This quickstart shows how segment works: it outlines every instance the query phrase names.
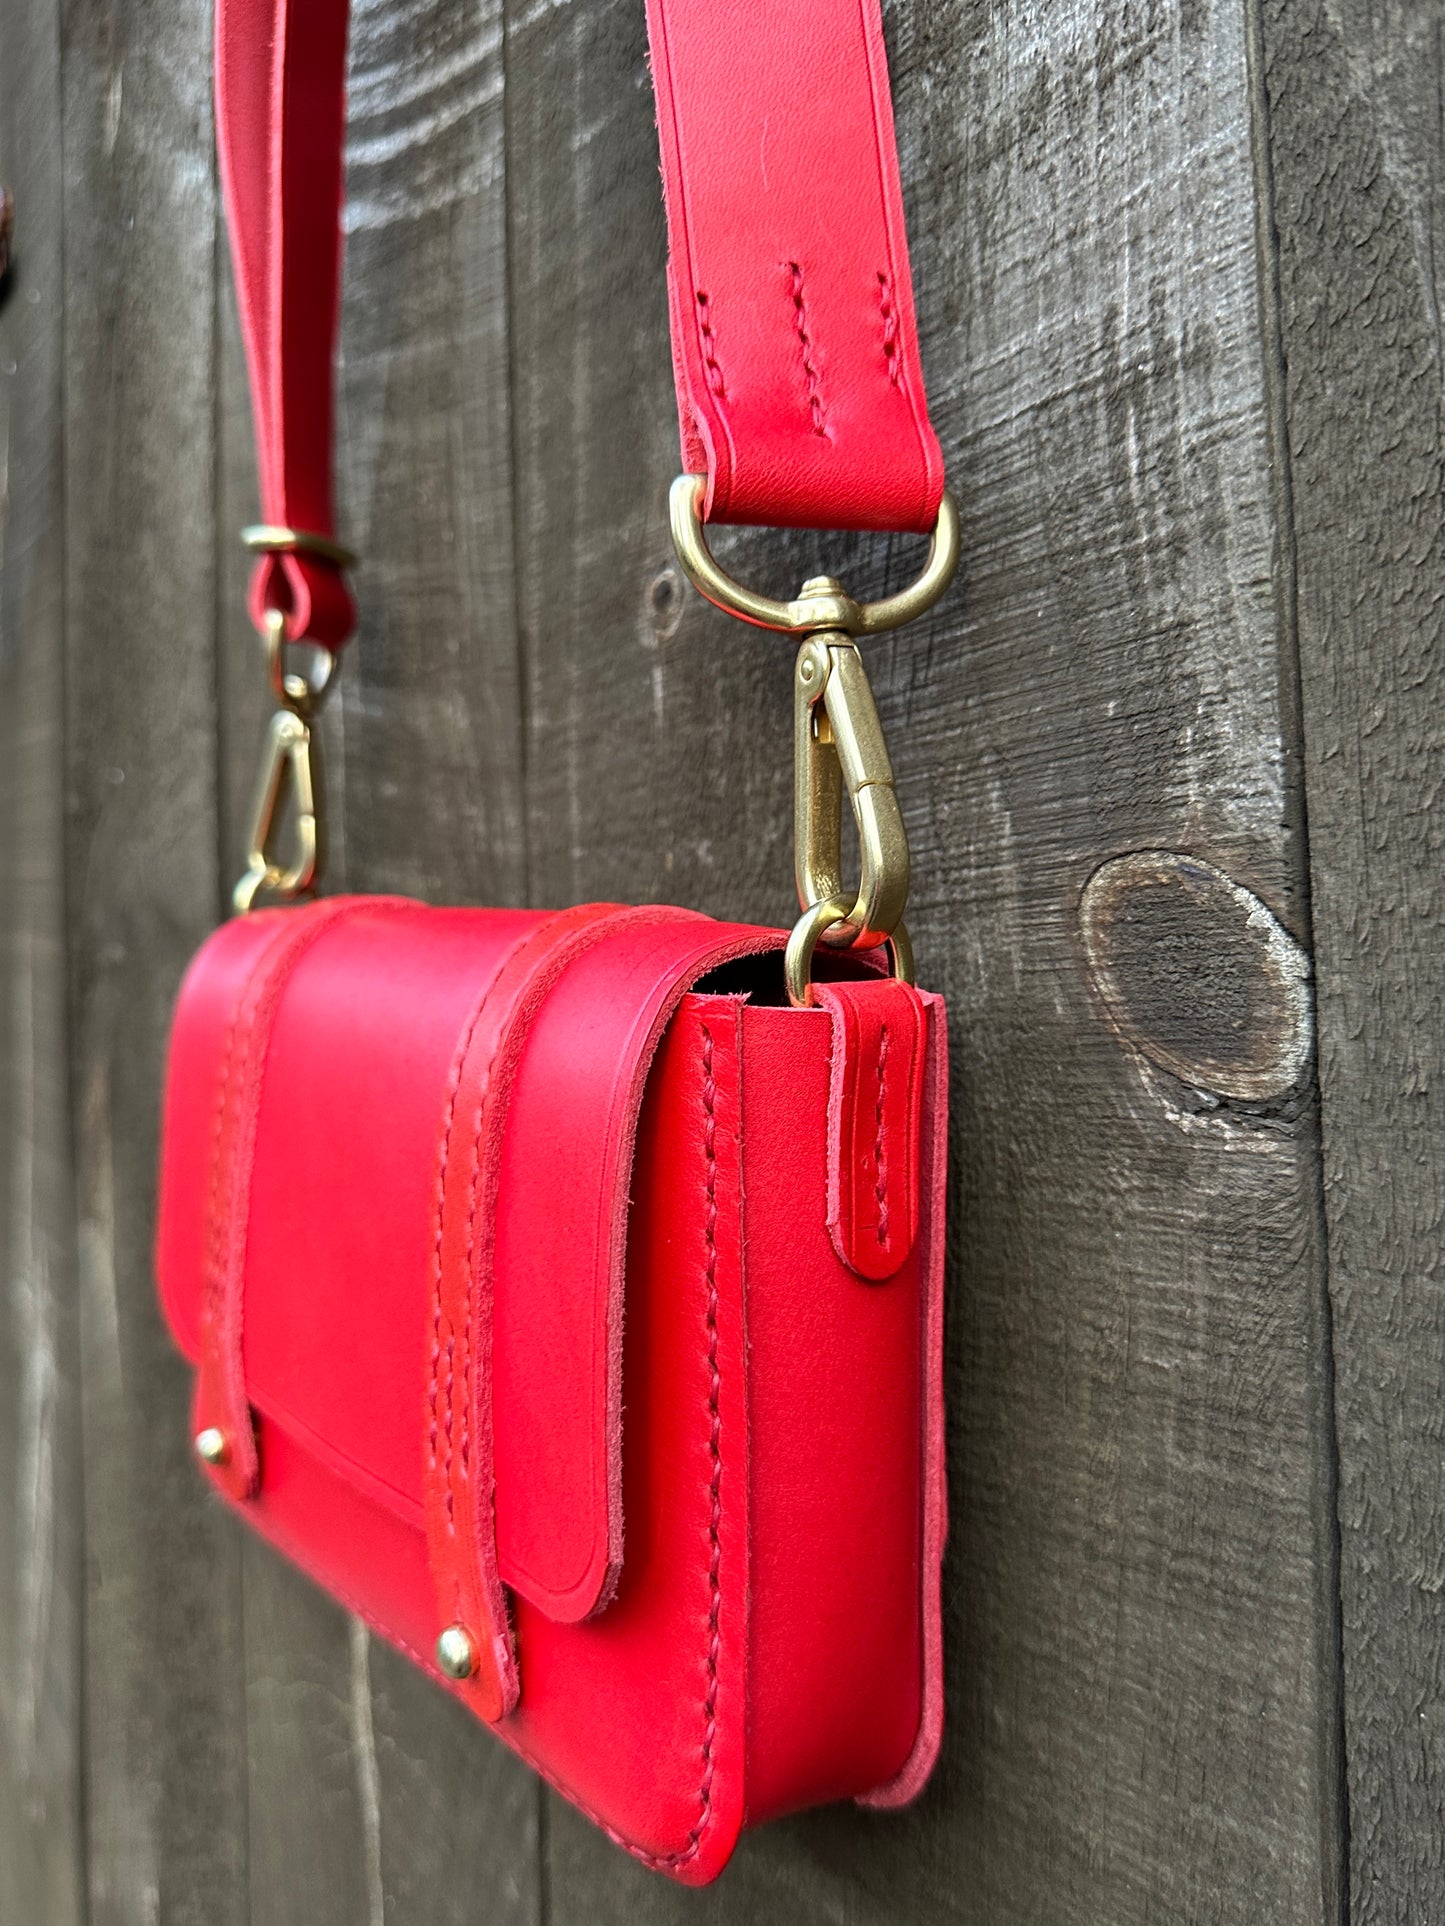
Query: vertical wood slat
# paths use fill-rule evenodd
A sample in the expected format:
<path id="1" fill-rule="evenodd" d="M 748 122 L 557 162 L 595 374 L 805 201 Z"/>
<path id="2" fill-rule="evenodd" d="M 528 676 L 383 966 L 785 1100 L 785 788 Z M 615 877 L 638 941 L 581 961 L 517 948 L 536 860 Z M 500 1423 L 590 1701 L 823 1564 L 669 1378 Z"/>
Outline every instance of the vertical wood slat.
<path id="1" fill-rule="evenodd" d="M 1434 597 L 1438 580 L 1438 129 L 1430 118 L 1431 10 L 1263 9 L 1294 514 L 1282 532 L 1272 513 L 1255 318 L 1243 22 L 1231 7 L 893 10 L 890 21 L 928 367 L 955 477 L 967 477 L 967 597 L 875 659 L 920 854 L 916 935 L 931 979 L 948 990 L 960 1073 L 959 1242 L 950 1333 L 956 1505 L 951 1746 L 938 1784 L 915 1815 L 883 1823 L 822 1814 L 762 1835 L 726 1885 L 691 1902 L 642 1877 L 555 1806 L 548 1855 L 556 1918 L 1333 1916 L 1332 1556 L 1312 1122 L 1307 1109 L 1200 1105 L 1113 1039 L 1083 991 L 1073 919 L 1083 876 L 1100 856 L 1160 841 L 1218 861 L 1303 929 L 1282 739 L 1292 727 L 1274 534 L 1294 543 L 1319 957 L 1344 1528 L 1347 1681 L 1356 1914 L 1397 1919 L 1439 1902 L 1432 1172 Z M 338 1918 L 465 1917 L 495 1887 L 522 1918 L 540 1905 L 531 1867 L 533 1794 L 483 1735 L 443 1714 L 433 1695 L 201 1502 L 184 1458 L 184 1379 L 149 1305 L 150 1136 L 168 994 L 216 899 L 210 668 L 214 351 L 203 10 L 70 10 L 65 70 L 69 869 L 89 1541 L 86 1648 L 93 1917 L 283 1919 L 287 1879 Z M 786 652 L 685 602 L 671 567 L 660 498 L 673 459 L 660 243 L 640 22 L 620 5 L 512 10 L 514 341 L 518 356 L 521 620 L 527 641 L 533 879 L 515 812 L 521 790 L 506 468 L 498 111 L 430 84 L 424 136 L 380 126 L 373 155 L 390 214 L 374 196 L 354 238 L 346 403 L 356 434 L 343 490 L 377 553 L 358 662 L 330 738 L 351 886 L 415 888 L 436 897 L 665 896 L 770 919 L 787 872 Z M 6 829 L 59 808 L 42 733 L 58 704 L 36 641 L 60 621 L 44 405 L 10 400 L 0 723 L 33 760 L 6 760 Z M 248 785 L 253 688 L 234 557 L 222 569 L 228 862 L 238 781 Z M 78 1879 L 77 1814 L 12 1853 L 7 1789 L 0 1901 Z M 54 1133 L 46 1161 L 26 1165 L 12 1137 L 0 1193 L 10 1250 L 36 1224 L 61 1222 Z M 66 1677 L 61 1542 L 38 1716 L 59 1786 L 78 1713 Z M 380 57 L 386 94 L 416 103 L 415 76 L 493 22 L 407 11 L 411 65 Z M 36 1369 L 36 1330 L 66 1353 L 63 1233 L 50 1246 L 54 1292 L 26 1333 L 12 1291 L 0 1370 Z M 807 542 L 735 539 L 736 565 L 782 586 L 816 564 Z M 14 28 L 0 79 L 0 160 L 20 119 Z M 848 542 L 839 565 L 875 585 L 898 546 Z M 18 1647 L 0 1646 L 0 1735 L 16 1732 Z M 55 134 L 25 161 L 43 205 Z M 40 1082 L 0 1053 L 6 1100 Z M 479 156 L 469 189 L 450 200 L 449 171 Z"/>
<path id="2" fill-rule="evenodd" d="M 189 1462 L 188 1377 L 156 1315 L 151 1256 L 161 1062 L 171 1001 L 187 959 L 215 918 L 214 465 L 214 187 L 209 108 L 209 8 L 199 0 L 158 7 L 69 8 L 64 43 L 67 783 L 66 866 L 81 1277 L 80 1306 L 86 1560 L 85 1794 L 91 1921 L 185 1920 L 239 1926 L 246 1920 L 246 1780 L 238 1540 Z"/>
<path id="3" fill-rule="evenodd" d="M 71 1188 L 62 859 L 64 703 L 61 301 L 62 243 L 59 10 L 52 0 L 29 0 L 9 9 L 0 64 L 0 176 L 18 208 L 14 269 L 0 289 L 0 1255 L 5 1281 L 0 1296 L 0 1919 L 78 1926 L 84 1915 L 84 1855 L 80 1808 L 81 1555 L 73 1197 Z"/>
<path id="4" fill-rule="evenodd" d="M 361 618 L 323 724 L 331 839 L 329 888 L 410 893 L 432 901 L 520 901 L 524 894 L 516 643 L 513 615 L 501 46 L 496 6 L 460 10 L 435 0 L 363 0 L 353 8 L 349 79 L 348 176 L 338 399 L 338 515 L 341 534 L 363 557 L 355 579 Z M 478 1725 L 262 1543 L 244 1544 L 251 1920 L 254 1926 L 373 1926 L 398 1920 L 469 1926 L 482 1906 L 498 1926 L 538 1918 L 537 1791 L 531 1777 Z M 238 874 L 268 689 L 244 606 L 247 565 L 236 531 L 256 514 L 251 419 L 229 275 L 220 298 L 223 377 L 221 511 L 222 883 Z"/>
<path id="5" fill-rule="evenodd" d="M 1445 909 L 1441 886 L 1445 689 L 1441 610 L 1445 589 L 1445 341 L 1445 131 L 1440 112 L 1445 26 L 1432 0 L 1369 7 L 1347 0 L 1262 7 L 1299 641 L 1319 1000 L 1323 1127 L 1339 1453 L 1351 1915 L 1358 1926 L 1445 1917 L 1445 1654 L 1441 1386 L 1445 1373 L 1441 1171 L 1445 1164 Z"/>
<path id="6" fill-rule="evenodd" d="M 957 1084 L 950 1364 L 955 1522 L 949 1581 L 950 1728 L 940 1777 L 915 1814 L 878 1823 L 840 1809 L 762 1832 L 711 1895 L 683 1896 L 625 1863 L 564 1806 L 552 1806 L 549 1880 L 555 1920 L 712 1918 L 1137 1920 L 1338 1917 L 1339 1859 L 1327 1373 L 1314 1120 L 1299 1091 L 1260 1113 L 1174 1082 L 1110 1034 L 1086 988 L 1077 902 L 1092 869 L 1110 855 L 1159 845 L 1215 861 L 1300 926 L 1302 865 L 1286 778 L 1287 700 L 1265 379 L 1258 335 L 1255 185 L 1245 18 L 1234 5 L 959 8 L 894 8 L 889 23 L 930 392 L 969 530 L 965 585 L 926 625 L 872 653 L 918 859 L 913 928 L 927 979 L 951 995 Z M 521 621 L 528 659 L 530 868 L 540 898 L 658 895 L 772 921 L 787 912 L 787 651 L 674 596 L 659 485 L 674 459 L 644 43 L 631 6 L 590 3 L 511 12 L 508 95 L 517 422 Z M 1159 966 L 1147 984 L 1160 1021 L 1224 1033 L 1253 988 L 1220 929 L 1181 902 L 1159 952 L 1197 957 L 1197 978 Z M 739 570 L 778 588 L 817 565 L 807 540 L 739 536 L 728 550 Z M 906 565 L 901 544 L 847 542 L 839 571 L 866 588 Z"/>

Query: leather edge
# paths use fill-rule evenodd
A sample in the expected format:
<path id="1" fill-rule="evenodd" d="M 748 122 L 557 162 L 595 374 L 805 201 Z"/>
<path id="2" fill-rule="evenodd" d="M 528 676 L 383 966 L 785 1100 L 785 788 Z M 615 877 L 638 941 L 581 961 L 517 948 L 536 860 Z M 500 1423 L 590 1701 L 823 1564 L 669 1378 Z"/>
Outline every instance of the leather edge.
<path id="1" fill-rule="evenodd" d="M 921 1146 L 927 1178 L 921 1234 L 926 1241 L 925 1261 L 926 1291 L 923 1353 L 925 1434 L 923 1457 L 921 1606 L 923 1637 L 923 1684 L 919 1731 L 908 1757 L 892 1779 L 858 1798 L 856 1803 L 869 1809 L 894 1810 L 915 1800 L 929 1781 L 941 1748 L 944 1719 L 944 1664 L 942 1622 L 942 1567 L 948 1532 L 945 1406 L 943 1393 L 944 1285 L 948 1143 L 948 1057 L 945 1001 L 939 995 L 920 991 L 929 1016 L 928 1059 L 924 1091 Z"/>

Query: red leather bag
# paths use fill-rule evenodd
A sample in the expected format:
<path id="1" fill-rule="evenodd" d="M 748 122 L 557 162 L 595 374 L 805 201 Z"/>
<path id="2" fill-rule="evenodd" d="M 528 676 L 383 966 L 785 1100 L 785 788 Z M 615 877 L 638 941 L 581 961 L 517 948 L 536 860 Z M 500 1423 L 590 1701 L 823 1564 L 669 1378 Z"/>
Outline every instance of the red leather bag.
<path id="1" fill-rule="evenodd" d="M 716 1876 L 744 1826 L 824 1799 L 901 1804 L 926 1781 L 941 1735 L 940 1565 L 945 1527 L 941 1372 L 947 1056 L 941 1002 L 913 987 L 888 887 L 840 896 L 828 848 L 799 858 L 807 911 L 792 939 L 676 909 L 592 904 L 554 913 L 429 908 L 398 898 L 343 897 L 238 916 L 212 936 L 189 970 L 175 1016 L 167 1084 L 158 1248 L 161 1299 L 178 1343 L 196 1365 L 196 1449 L 217 1490 L 260 1531 L 426 1670 L 641 1861 L 691 1883 Z M 712 479 L 677 494 L 679 525 L 707 593 L 733 594 L 702 548 L 698 514 L 926 528 L 940 512 L 941 477 L 918 376 L 877 6 L 790 0 L 745 15 L 760 65 L 738 81 L 742 8 L 709 0 L 654 0 L 650 13 L 673 244 L 673 309 L 685 451 Z M 246 897 L 307 889 L 308 845 L 289 869 L 270 853 L 267 824 L 288 769 L 306 815 L 313 691 L 286 666 L 291 641 L 339 648 L 352 615 L 330 522 L 329 409 L 345 28 L 344 0 L 223 0 L 218 18 L 218 128 L 256 405 L 266 523 L 254 591 L 290 733 L 272 740 Z M 739 611 L 800 632 L 835 728 L 805 727 L 842 764 L 866 840 L 886 777 L 849 701 L 853 626 L 874 620 L 828 583 L 798 602 Z M 749 155 L 775 94 L 778 191 L 723 178 L 723 153 Z M 777 257 L 784 326 L 760 307 L 757 260 Z M 842 211 L 816 169 L 823 151 L 858 191 Z M 788 76 L 800 56 L 821 76 L 817 104 L 799 99 Z M 831 230 L 850 259 L 812 268 Z M 878 965 L 891 932 L 895 975 Z"/>

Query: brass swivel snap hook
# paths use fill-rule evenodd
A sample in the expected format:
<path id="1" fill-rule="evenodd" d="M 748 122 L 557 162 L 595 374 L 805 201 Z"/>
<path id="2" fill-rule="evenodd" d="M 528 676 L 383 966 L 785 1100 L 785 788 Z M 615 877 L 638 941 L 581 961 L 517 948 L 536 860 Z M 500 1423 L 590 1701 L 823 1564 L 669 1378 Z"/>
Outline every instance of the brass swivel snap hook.
<path id="1" fill-rule="evenodd" d="M 231 893 L 235 912 L 248 912 L 262 893 L 279 903 L 307 895 L 316 881 L 322 859 L 322 788 L 319 743 L 312 725 L 334 673 L 335 657 L 328 657 L 320 682 L 314 684 L 284 666 L 285 614 L 275 610 L 268 612 L 265 642 L 272 685 L 279 702 L 265 734 L 248 835 L 247 868 Z M 293 807 L 293 848 L 286 859 L 277 854 L 275 844 L 283 820 L 288 792 Z"/>
<path id="2" fill-rule="evenodd" d="M 799 649 L 794 678 L 795 806 L 795 880 L 802 913 L 785 950 L 785 979 L 790 999 L 796 1006 L 812 1003 L 811 968 L 816 946 L 863 949 L 890 943 L 896 976 L 913 981 L 912 950 L 902 919 L 910 885 L 910 853 L 892 767 L 869 680 L 855 641 L 837 630 L 812 634 Z M 842 875 L 842 797 L 847 792 L 859 844 L 860 878 L 856 896 L 845 890 Z M 798 601 L 841 595 L 840 586 L 829 577 L 805 582 Z"/>
<path id="3" fill-rule="evenodd" d="M 705 477 L 684 475 L 671 488 L 670 515 L 674 544 L 684 571 L 708 601 L 749 623 L 802 637 L 794 676 L 795 810 L 795 879 L 802 912 L 785 947 L 785 979 L 791 1003 L 812 1004 L 811 966 L 817 945 L 863 950 L 889 944 L 895 976 L 913 981 L 912 950 L 902 918 L 910 885 L 909 847 L 883 731 L 856 638 L 896 628 L 931 608 L 952 581 L 959 555 L 959 520 L 953 497 L 944 491 L 923 572 L 908 587 L 875 603 L 859 603 L 831 576 L 811 579 L 791 603 L 765 597 L 733 580 L 710 554 L 701 518 Z M 860 880 L 856 895 L 845 890 L 842 877 L 842 795 L 847 790 L 860 848 Z"/>
<path id="4" fill-rule="evenodd" d="M 308 896 L 318 878 L 324 857 L 322 772 L 319 740 L 312 726 L 334 678 L 339 660 L 334 652 L 322 650 L 320 671 L 315 681 L 287 667 L 286 616 L 281 609 L 267 609 L 263 638 L 269 678 L 277 705 L 266 732 L 251 817 L 247 849 L 247 868 L 232 892 L 233 909 L 243 915 L 262 893 L 278 903 Z M 356 555 L 334 540 L 305 530 L 267 524 L 244 528 L 241 539 L 252 553 L 263 555 L 311 555 L 342 569 L 354 566 Z M 285 817 L 288 795 L 292 804 L 293 844 L 289 857 L 283 859 L 274 848 Z"/>
<path id="5" fill-rule="evenodd" d="M 821 939 L 831 947 L 873 948 L 889 938 L 903 915 L 910 883 L 909 849 L 892 768 L 868 676 L 855 641 L 840 631 L 824 631 L 803 642 L 796 660 L 794 687 L 795 751 L 795 873 L 799 903 L 803 909 L 845 893 L 842 876 L 842 795 L 846 791 L 857 827 L 861 875 L 856 897 L 847 915 L 827 928 Z M 800 599 L 842 592 L 830 577 L 805 583 Z"/>

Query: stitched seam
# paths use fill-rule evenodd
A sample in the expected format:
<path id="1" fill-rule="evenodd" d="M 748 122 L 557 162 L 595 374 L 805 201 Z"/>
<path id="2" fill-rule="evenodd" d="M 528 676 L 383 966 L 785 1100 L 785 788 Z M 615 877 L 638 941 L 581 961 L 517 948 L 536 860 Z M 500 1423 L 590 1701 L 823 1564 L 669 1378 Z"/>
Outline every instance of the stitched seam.
<path id="1" fill-rule="evenodd" d="M 227 1040 L 214 1117 L 211 1154 L 211 1177 L 208 1200 L 206 1302 L 207 1320 L 214 1334 L 216 1324 L 218 1303 L 221 1296 L 220 1269 L 221 1245 L 219 1199 L 221 1184 L 221 1147 L 225 1117 L 228 1106 L 242 996 L 233 1008 L 227 1029 Z M 260 965 L 259 957 L 251 976 Z"/>
<path id="2" fill-rule="evenodd" d="M 244 1010 L 247 1040 L 254 1030 L 258 1012 L 255 999 L 258 990 L 279 967 L 276 961 L 279 952 L 283 964 L 292 945 L 291 932 L 278 931 L 252 960 L 227 1026 L 227 1039 L 213 1126 L 207 1233 L 206 1315 L 213 1337 L 212 1351 L 224 1360 L 224 1348 L 218 1322 L 225 1309 L 225 1282 L 229 1269 L 222 1226 L 221 1197 L 225 1164 L 221 1154 L 226 1116 L 231 1104 L 231 1089 Z"/>
<path id="3" fill-rule="evenodd" d="M 429 1463 L 434 1472 L 437 1466 L 439 1430 L 445 1423 L 448 1439 L 447 1472 L 447 1516 L 449 1533 L 454 1527 L 452 1497 L 449 1478 L 451 1415 L 449 1403 L 444 1418 L 438 1409 L 441 1396 L 440 1371 L 442 1352 L 442 1250 L 445 1216 L 446 1176 L 457 1102 L 470 1044 L 488 1003 L 484 996 L 475 1011 L 453 1063 L 436 1189 L 436 1210 L 434 1247 L 433 1332 L 429 1392 L 431 1419 L 429 1430 Z M 449 1364 L 451 1341 L 449 1337 L 447 1345 Z M 449 1377 L 447 1399 L 451 1395 Z"/>
<path id="4" fill-rule="evenodd" d="M 653 1854 L 609 1824 L 514 1737 L 508 1740 L 521 1757 L 635 1859 L 655 1870 L 677 1871 L 696 1856 L 711 1819 L 716 1735 L 721 1596 L 720 1567 L 721 1477 L 720 1373 L 718 1364 L 717 1203 L 716 1111 L 717 1086 L 713 1074 L 713 1037 L 703 1024 L 702 1091 L 706 1167 L 705 1274 L 708 1288 L 706 1318 L 709 1389 L 707 1405 L 710 1417 L 709 1448 L 712 1464 L 710 1483 L 709 1642 L 707 1664 L 708 1684 L 704 1700 L 703 1770 L 698 1793 L 699 1816 L 687 1835 L 687 1844 L 670 1854 Z"/>
<path id="5" fill-rule="evenodd" d="M 463 1402 L 461 1444 L 462 1477 L 465 1482 L 469 1478 L 470 1456 L 469 1415 L 470 1411 L 471 1353 L 470 1333 L 472 1309 L 472 1260 L 475 1247 L 475 1234 L 481 1194 L 481 1133 L 490 1082 L 504 1026 L 498 1026 L 494 1031 L 491 1050 L 481 1077 L 474 1131 L 465 1255 L 468 1315 L 463 1352 Z M 452 1494 L 448 1489 L 449 1518 Z"/>
<path id="6" fill-rule="evenodd" d="M 886 1024 L 881 1026 L 877 1078 L 878 1083 L 875 1116 L 876 1131 L 874 1152 L 876 1175 L 875 1193 L 878 1206 L 877 1237 L 880 1246 L 887 1247 L 889 1240 L 889 1216 L 887 1198 L 887 1170 L 884 1136 L 885 1096 L 885 1076 L 889 1045 L 889 1033 Z"/>
<path id="7" fill-rule="evenodd" d="M 446 1366 L 444 1393 L 445 1419 L 445 1456 L 443 1474 L 446 1483 L 445 1498 L 448 1534 L 453 1535 L 455 1528 L 453 1494 L 451 1484 L 451 1472 L 453 1445 L 454 1402 L 453 1395 L 454 1377 L 455 1333 L 448 1333 L 445 1350 Z"/>
<path id="8" fill-rule="evenodd" d="M 223 1298 L 222 1283 L 223 1263 L 220 1202 L 222 1182 L 222 1162 L 221 1151 L 225 1120 L 229 1106 L 237 1043 L 241 1026 L 242 1012 L 246 1010 L 248 1031 L 254 1018 L 254 1010 L 247 1007 L 263 970 L 281 944 L 274 940 L 261 948 L 249 967 L 242 992 L 235 1001 L 227 1027 L 227 1039 L 213 1124 L 207 1231 L 207 1314 L 214 1330 L 219 1300 Z"/>
<path id="9" fill-rule="evenodd" d="M 881 44 L 881 29 L 876 44 L 870 34 L 866 0 L 859 0 L 857 16 L 868 72 L 877 180 L 889 261 L 908 261 L 906 233 L 895 233 L 894 214 L 889 191 L 890 176 L 897 178 L 896 144 L 885 138 L 884 119 L 891 125 L 891 95 L 888 84 L 886 51 Z M 920 507 L 927 500 L 933 467 L 930 448 L 931 428 L 924 399 L 906 390 L 912 428 L 920 462 Z M 885 155 L 885 146 L 894 148 L 891 158 Z"/>
<path id="10" fill-rule="evenodd" d="M 814 345 L 808 329 L 807 314 L 803 292 L 803 272 L 797 261 L 787 262 L 792 278 L 792 299 L 794 310 L 794 323 L 800 347 L 813 433 L 821 437 L 828 437 L 819 383 L 819 374 L 813 358 Z"/>
<path id="11" fill-rule="evenodd" d="M 714 333 L 710 319 L 710 298 L 703 290 L 697 290 L 696 295 L 699 317 L 699 329 L 703 361 L 709 387 L 714 396 L 720 400 L 726 399 L 726 391 L 722 369 L 716 355 L 716 346 Z"/>
<path id="12" fill-rule="evenodd" d="M 892 296 L 892 284 L 886 272 L 879 270 L 877 274 L 881 312 L 883 321 L 883 352 L 889 380 L 895 388 L 902 388 L 902 359 L 899 347 L 899 320 Z"/>

